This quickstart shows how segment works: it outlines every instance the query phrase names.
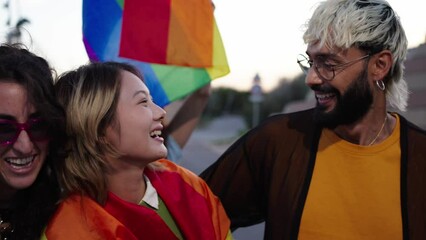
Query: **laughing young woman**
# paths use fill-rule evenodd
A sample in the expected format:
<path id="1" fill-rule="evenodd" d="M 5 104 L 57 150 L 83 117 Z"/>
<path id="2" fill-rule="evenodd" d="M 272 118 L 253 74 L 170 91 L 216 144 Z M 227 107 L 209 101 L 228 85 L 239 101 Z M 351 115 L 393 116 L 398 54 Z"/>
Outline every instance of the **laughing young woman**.
<path id="1" fill-rule="evenodd" d="M 20 45 L 0 45 L 0 52 L 0 240 L 20 239 L 18 240 L 39 239 L 44 227 L 55 210 L 59 195 L 59 188 L 52 170 L 54 161 L 59 160 L 57 152 L 59 146 L 64 132 L 61 127 L 64 116 L 62 109 L 56 102 L 54 94 L 52 71 L 47 62 L 42 58 L 35 55 Z"/>
<path id="2" fill-rule="evenodd" d="M 153 102 L 148 89 L 137 70 L 128 64 L 110 63 L 91 63 L 61 76 L 56 85 L 57 95 L 67 114 L 67 130 L 70 140 L 68 146 L 69 153 L 64 165 L 59 168 L 59 175 L 64 192 L 64 200 L 44 233 L 48 239 L 219 239 L 231 239 L 229 228 L 230 223 L 220 202 L 201 179 L 187 170 L 163 158 L 168 154 L 161 136 L 165 111 Z"/>

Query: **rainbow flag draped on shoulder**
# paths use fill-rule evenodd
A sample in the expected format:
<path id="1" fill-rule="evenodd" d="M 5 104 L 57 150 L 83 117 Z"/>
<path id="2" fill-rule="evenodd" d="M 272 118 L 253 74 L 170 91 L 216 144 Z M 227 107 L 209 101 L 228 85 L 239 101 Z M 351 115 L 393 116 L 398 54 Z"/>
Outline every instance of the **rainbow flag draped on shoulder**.
<path id="1" fill-rule="evenodd" d="M 147 85 L 150 90 L 155 102 L 160 106 L 164 106 L 173 101 L 183 97 L 203 86 L 212 80 L 223 76 L 229 73 L 229 68 L 222 40 L 213 15 L 213 8 L 211 0 L 83 0 L 83 39 L 86 51 L 91 61 L 116 61 L 129 63 L 137 67 L 143 74 Z"/>
<path id="2" fill-rule="evenodd" d="M 41 240 L 62 240 L 77 239 L 89 240 L 93 239 L 112 240 L 123 240 L 158 239 L 175 240 L 179 239 L 157 211 L 149 207 L 128 202 L 109 192 L 107 202 L 102 206 L 88 197 L 77 194 L 68 197 L 60 203 L 57 210 L 42 235 Z M 163 159 L 157 161 L 165 168 L 156 172 L 146 167 L 144 174 L 150 181 L 169 212 L 184 239 L 191 240 L 233 240 L 230 230 L 230 222 L 220 201 L 211 191 L 204 181 L 188 170 L 168 160 Z"/>

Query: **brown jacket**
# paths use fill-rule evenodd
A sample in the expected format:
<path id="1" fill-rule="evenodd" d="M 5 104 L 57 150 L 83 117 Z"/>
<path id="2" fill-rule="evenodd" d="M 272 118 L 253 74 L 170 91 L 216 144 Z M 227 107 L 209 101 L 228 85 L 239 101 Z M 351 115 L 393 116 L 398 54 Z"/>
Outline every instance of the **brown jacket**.
<path id="1" fill-rule="evenodd" d="M 301 218 L 313 171 L 321 131 L 321 127 L 315 124 L 312 117 L 312 109 L 300 112 L 273 116 L 245 135 L 235 143 L 211 166 L 201 174 L 213 191 L 221 200 L 231 220 L 233 229 L 251 225 L 265 221 L 265 239 L 297 239 Z M 426 132 L 415 126 L 400 115 L 401 131 L 400 135 L 401 155 L 401 190 L 403 230 L 404 240 L 411 239 L 426 239 Z"/>

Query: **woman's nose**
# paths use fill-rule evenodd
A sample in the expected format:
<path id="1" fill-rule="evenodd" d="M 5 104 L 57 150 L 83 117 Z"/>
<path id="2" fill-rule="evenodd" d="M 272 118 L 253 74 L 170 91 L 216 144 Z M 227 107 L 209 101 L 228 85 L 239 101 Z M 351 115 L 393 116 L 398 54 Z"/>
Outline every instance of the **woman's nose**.
<path id="1" fill-rule="evenodd" d="M 27 132 L 24 130 L 22 130 L 19 134 L 17 139 L 14 144 L 13 142 L 13 147 L 15 150 L 25 154 L 26 153 L 31 153 L 34 147 L 34 144 Z"/>

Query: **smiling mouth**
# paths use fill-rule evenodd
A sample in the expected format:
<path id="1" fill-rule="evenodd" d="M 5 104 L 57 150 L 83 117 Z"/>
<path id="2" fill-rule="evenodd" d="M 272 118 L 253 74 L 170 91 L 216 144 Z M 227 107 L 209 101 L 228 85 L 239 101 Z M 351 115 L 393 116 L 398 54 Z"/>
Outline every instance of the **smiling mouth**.
<path id="1" fill-rule="evenodd" d="M 318 103 L 323 104 L 333 99 L 336 95 L 333 93 L 326 93 L 324 94 L 316 94 L 316 97 L 318 101 Z"/>
<path id="2" fill-rule="evenodd" d="M 35 158 L 35 156 L 30 156 L 32 157 L 20 158 L 5 158 L 5 161 L 10 164 L 13 168 L 21 168 L 30 166 L 33 162 Z"/>
<path id="3" fill-rule="evenodd" d="M 150 136 L 153 138 L 160 137 L 162 133 L 162 131 L 160 130 L 156 130 L 152 132 L 151 131 Z"/>

